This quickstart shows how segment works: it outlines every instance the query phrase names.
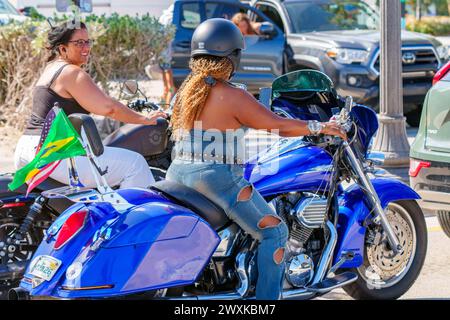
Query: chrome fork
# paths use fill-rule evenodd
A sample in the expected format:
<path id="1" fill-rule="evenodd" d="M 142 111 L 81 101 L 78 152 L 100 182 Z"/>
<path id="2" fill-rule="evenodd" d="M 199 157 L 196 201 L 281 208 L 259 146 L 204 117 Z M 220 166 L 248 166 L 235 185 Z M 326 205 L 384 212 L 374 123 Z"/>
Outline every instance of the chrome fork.
<path id="1" fill-rule="evenodd" d="M 375 212 L 379 218 L 382 226 L 387 235 L 388 241 L 391 247 L 395 254 L 396 254 L 402 251 L 402 246 L 401 246 L 397 237 L 388 221 L 385 213 L 383 209 L 379 198 L 372 184 L 368 178 L 359 161 L 348 143 L 345 140 L 343 143 L 345 150 L 345 152 L 352 166 L 356 171 L 361 183 L 368 192 L 364 192 L 373 206 Z"/>

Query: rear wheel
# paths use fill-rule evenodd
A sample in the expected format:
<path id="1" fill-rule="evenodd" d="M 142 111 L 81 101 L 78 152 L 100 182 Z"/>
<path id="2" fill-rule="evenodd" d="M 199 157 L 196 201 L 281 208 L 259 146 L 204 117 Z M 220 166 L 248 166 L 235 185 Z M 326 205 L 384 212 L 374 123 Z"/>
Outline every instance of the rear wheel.
<path id="1" fill-rule="evenodd" d="M 364 262 L 360 267 L 353 270 L 359 276 L 357 281 L 344 287 L 344 290 L 352 297 L 356 299 L 397 299 L 409 290 L 419 275 L 425 259 L 427 246 L 427 233 L 425 220 L 421 209 L 415 201 L 409 200 L 390 203 L 386 211 L 386 215 L 400 242 L 403 249 L 401 253 L 395 254 L 389 246 L 386 236 L 383 230 L 371 229 L 367 229 L 364 253 Z"/>
<path id="2" fill-rule="evenodd" d="M 1 272 L 6 272 L 14 263 L 18 266 L 26 265 L 34 253 L 42 239 L 44 233 L 31 230 L 26 234 L 22 240 L 17 243 L 9 243 L 8 241 L 20 227 L 23 219 L 17 218 L 8 218 L 0 218 L 0 289 L 0 300 L 2 297 L 6 298 L 6 295 L 10 288 L 18 287 L 20 280 L 22 276 L 22 272 L 15 272 L 13 277 L 9 274 L 2 274 Z"/>
<path id="3" fill-rule="evenodd" d="M 450 212 L 448 211 L 443 211 L 439 210 L 437 213 L 437 217 L 440 225 L 444 232 L 449 238 L 450 236 Z"/>

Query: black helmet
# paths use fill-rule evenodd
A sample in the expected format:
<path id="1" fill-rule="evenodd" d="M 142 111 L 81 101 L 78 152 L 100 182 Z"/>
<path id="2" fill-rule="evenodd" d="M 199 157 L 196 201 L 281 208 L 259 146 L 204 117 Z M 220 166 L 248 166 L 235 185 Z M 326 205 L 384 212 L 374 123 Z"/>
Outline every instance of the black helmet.
<path id="1" fill-rule="evenodd" d="M 198 26 L 194 32 L 191 43 L 191 57 L 202 55 L 207 55 L 223 57 L 229 57 L 233 64 L 234 71 L 236 71 L 240 62 L 241 52 L 245 47 L 243 35 L 237 26 L 229 20 L 221 18 L 213 18 L 205 21 Z"/>

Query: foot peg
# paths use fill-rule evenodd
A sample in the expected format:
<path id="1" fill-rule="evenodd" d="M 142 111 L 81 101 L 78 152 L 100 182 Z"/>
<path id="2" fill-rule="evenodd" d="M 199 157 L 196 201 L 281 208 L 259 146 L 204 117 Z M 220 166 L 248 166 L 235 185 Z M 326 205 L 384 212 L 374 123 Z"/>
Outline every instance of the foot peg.
<path id="1" fill-rule="evenodd" d="M 341 268 L 340 267 L 344 262 L 352 260 L 354 257 L 354 252 L 350 251 L 348 252 L 344 252 L 341 257 L 339 261 L 333 266 L 331 268 L 328 273 L 328 276 L 335 273 L 337 269 Z"/>
<path id="2" fill-rule="evenodd" d="M 357 280 L 358 276 L 352 272 L 345 272 L 335 276 L 332 278 L 326 278 L 322 281 L 316 284 L 306 288 L 306 290 L 310 292 L 321 293 L 325 293 L 331 291 L 335 289 L 349 284 Z"/>

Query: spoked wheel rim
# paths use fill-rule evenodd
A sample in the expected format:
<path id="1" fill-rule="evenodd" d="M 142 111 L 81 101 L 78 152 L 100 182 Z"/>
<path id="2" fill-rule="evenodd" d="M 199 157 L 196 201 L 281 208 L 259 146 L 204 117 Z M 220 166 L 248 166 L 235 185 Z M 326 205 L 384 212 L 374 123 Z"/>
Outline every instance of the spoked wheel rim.
<path id="1" fill-rule="evenodd" d="M 2 242 L 4 246 L 3 248 L 0 248 L 0 252 L 3 251 L 4 253 L 3 257 L 0 253 L 0 265 L 5 265 L 11 263 L 29 260 L 32 256 L 37 246 L 29 232 L 26 234 L 24 238 L 20 241 L 19 245 L 14 246 L 6 243 L 6 239 L 14 234 L 20 227 L 19 223 L 11 222 L 6 222 L 4 223 L 0 223 L 0 242 Z"/>
<path id="2" fill-rule="evenodd" d="M 365 245 L 365 256 L 364 263 L 357 269 L 359 274 L 365 281 L 370 286 L 381 289 L 391 287 L 401 281 L 408 272 L 414 260 L 417 244 L 417 238 L 415 226 L 413 221 L 407 210 L 401 206 L 395 203 L 390 203 L 387 208 L 386 213 L 387 218 L 398 238 L 403 251 L 395 255 L 388 245 L 386 236 L 383 231 L 381 242 L 377 245 Z"/>

